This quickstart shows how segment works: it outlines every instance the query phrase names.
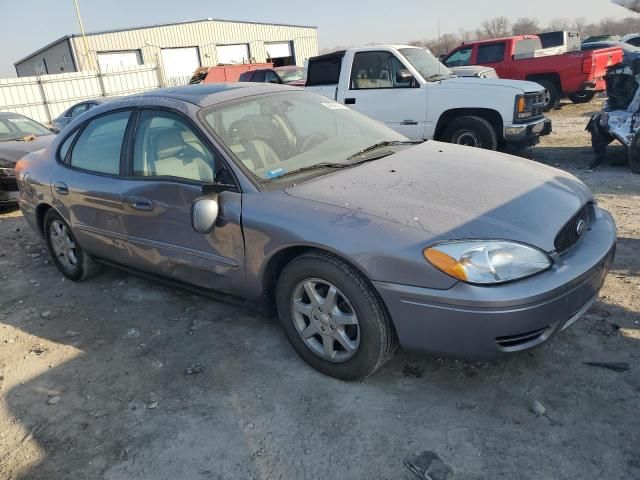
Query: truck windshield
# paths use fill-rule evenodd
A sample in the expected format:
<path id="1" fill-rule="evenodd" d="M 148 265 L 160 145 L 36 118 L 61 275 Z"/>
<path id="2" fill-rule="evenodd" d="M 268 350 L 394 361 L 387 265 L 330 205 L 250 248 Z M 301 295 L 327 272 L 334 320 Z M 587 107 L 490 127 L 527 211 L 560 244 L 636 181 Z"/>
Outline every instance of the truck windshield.
<path id="1" fill-rule="evenodd" d="M 403 48 L 398 50 L 423 77 L 427 81 L 434 81 L 453 76 L 455 75 L 449 68 L 444 65 L 429 52 L 425 49 L 419 48 Z"/>
<path id="2" fill-rule="evenodd" d="M 263 183 L 275 181 L 279 177 L 289 177 L 298 172 L 305 175 L 314 175 L 337 168 L 348 167 L 358 159 L 393 153 L 409 140 L 385 126 L 337 102 L 310 92 L 300 91 L 283 92 L 249 96 L 205 109 L 201 117 L 205 123 L 234 156 L 236 161 Z"/>
<path id="3" fill-rule="evenodd" d="M 13 115 L 4 115 L 0 116 L 0 142 L 19 139 L 19 138 L 32 135 L 39 136 L 52 135 L 52 132 L 42 125 L 26 117 L 11 114 Z"/>

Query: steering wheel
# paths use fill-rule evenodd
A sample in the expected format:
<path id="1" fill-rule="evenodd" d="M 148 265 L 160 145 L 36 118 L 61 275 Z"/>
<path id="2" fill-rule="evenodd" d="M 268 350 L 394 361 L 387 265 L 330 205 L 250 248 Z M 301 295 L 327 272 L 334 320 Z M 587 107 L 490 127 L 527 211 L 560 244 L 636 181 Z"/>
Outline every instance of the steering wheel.
<path id="1" fill-rule="evenodd" d="M 311 149 L 319 145 L 324 142 L 329 140 L 329 137 L 325 133 L 319 132 L 315 132 L 305 139 L 302 145 L 301 150 L 303 152 Z"/>

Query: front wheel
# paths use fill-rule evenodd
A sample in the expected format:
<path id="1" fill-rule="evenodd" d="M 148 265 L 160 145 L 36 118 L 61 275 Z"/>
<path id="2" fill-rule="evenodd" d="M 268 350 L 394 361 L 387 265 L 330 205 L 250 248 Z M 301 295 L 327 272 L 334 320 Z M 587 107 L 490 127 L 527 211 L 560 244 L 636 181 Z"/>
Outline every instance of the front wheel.
<path id="1" fill-rule="evenodd" d="M 47 247 L 50 255 L 59 271 L 68 278 L 75 281 L 85 280 L 99 272 L 100 267 L 89 254 L 84 251 L 78 243 L 73 234 L 70 228 L 61 216 L 51 208 L 45 215 L 44 222 L 44 231 Z"/>
<path id="2" fill-rule="evenodd" d="M 300 357 L 313 368 L 329 376 L 348 381 L 361 380 L 371 375 L 393 356 L 398 346 L 394 329 L 384 307 L 373 290 L 358 272 L 346 263 L 332 256 L 321 253 L 309 253 L 296 258 L 285 267 L 279 278 L 276 293 L 276 301 L 279 317 L 288 339 Z"/>
<path id="3" fill-rule="evenodd" d="M 588 103 L 593 100 L 595 96 L 595 92 L 578 92 L 580 93 L 576 93 L 568 95 L 568 98 L 575 104 L 583 104 Z"/>
<path id="4" fill-rule="evenodd" d="M 533 80 L 540 85 L 545 88 L 544 104 L 543 109 L 546 112 L 551 110 L 555 108 L 559 105 L 561 97 L 560 91 L 556 84 L 549 80 Z"/>
<path id="5" fill-rule="evenodd" d="M 481 148 L 491 150 L 496 150 L 498 146 L 498 139 L 497 134 L 494 128 L 488 121 L 483 118 L 475 116 L 465 116 L 454 119 L 445 130 L 443 136 L 445 141 L 450 143 L 467 146 Z"/>

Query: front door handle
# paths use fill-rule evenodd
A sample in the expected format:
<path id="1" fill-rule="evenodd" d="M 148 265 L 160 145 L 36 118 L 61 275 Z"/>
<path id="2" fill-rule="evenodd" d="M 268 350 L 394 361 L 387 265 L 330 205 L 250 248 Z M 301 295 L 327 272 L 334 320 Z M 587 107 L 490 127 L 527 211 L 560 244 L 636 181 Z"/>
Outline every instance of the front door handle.
<path id="1" fill-rule="evenodd" d="M 133 208 L 138 210 L 149 211 L 153 210 L 154 206 L 152 201 L 146 198 L 137 196 L 131 196 L 127 198 L 127 203 Z"/>
<path id="2" fill-rule="evenodd" d="M 63 182 L 56 181 L 53 185 L 54 190 L 58 193 L 62 195 L 66 195 L 69 193 L 67 185 Z"/>
<path id="3" fill-rule="evenodd" d="M 354 98 L 345 98 L 345 104 L 349 105 L 352 104 L 356 104 L 356 99 Z"/>

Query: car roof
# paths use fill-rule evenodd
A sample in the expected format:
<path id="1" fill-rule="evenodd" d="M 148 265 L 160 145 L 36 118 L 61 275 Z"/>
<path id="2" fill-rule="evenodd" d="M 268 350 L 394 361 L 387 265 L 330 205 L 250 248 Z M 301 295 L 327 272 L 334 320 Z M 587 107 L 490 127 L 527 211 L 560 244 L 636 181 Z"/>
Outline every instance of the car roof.
<path id="1" fill-rule="evenodd" d="M 0 112 L 0 118 L 6 119 L 7 118 L 12 118 L 19 117 L 30 118 L 28 117 L 24 117 L 26 116 L 13 112 Z"/>
<path id="2" fill-rule="evenodd" d="M 202 107 L 209 106 L 243 97 L 268 93 L 273 93 L 281 91 L 301 91 L 298 88 L 275 84 L 247 82 L 237 82 L 233 83 L 216 83 L 184 86 L 178 87 L 157 89 L 142 93 L 133 97 L 154 98 L 169 98 L 193 104 Z"/>

